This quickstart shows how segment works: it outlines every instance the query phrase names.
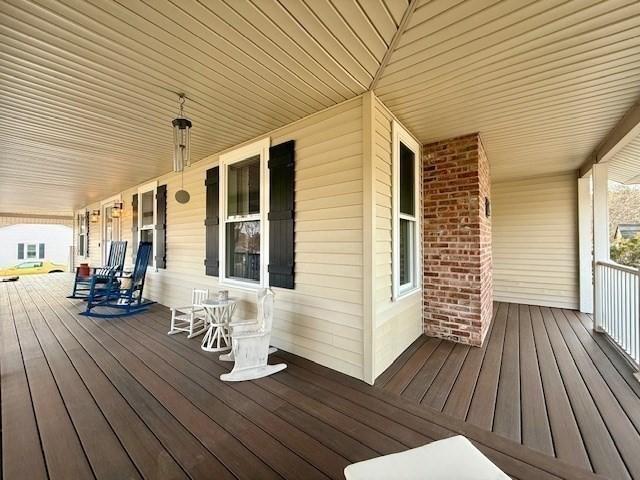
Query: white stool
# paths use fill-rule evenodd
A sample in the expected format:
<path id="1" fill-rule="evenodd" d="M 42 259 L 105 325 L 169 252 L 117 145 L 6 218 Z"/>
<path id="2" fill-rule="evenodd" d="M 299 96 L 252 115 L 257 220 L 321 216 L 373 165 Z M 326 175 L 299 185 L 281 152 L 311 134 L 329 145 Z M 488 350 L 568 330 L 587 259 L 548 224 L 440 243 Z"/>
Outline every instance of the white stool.
<path id="1" fill-rule="evenodd" d="M 503 480 L 511 479 L 490 461 L 474 446 L 464 436 L 456 436 L 402 452 L 375 458 L 347 466 L 344 471 L 346 480 Z"/>

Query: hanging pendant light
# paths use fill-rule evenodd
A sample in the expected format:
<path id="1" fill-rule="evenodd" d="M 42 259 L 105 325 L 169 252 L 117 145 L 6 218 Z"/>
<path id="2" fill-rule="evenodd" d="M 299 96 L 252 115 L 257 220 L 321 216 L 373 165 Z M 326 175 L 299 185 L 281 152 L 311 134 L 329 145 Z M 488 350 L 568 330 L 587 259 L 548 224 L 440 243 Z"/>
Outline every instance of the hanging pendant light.
<path id="1" fill-rule="evenodd" d="M 190 166 L 190 133 L 192 122 L 184 116 L 183 109 L 185 98 L 184 94 L 179 94 L 179 116 L 172 121 L 174 142 L 173 165 L 174 172 L 181 173 L 181 188 L 175 194 L 175 198 L 177 202 L 183 204 L 188 203 L 190 199 L 190 195 L 183 187 L 184 168 Z"/>
<path id="2" fill-rule="evenodd" d="M 183 106 L 185 102 L 185 98 L 184 94 L 179 94 L 179 113 L 177 118 L 173 119 L 172 123 L 173 127 L 174 150 L 173 155 L 173 168 L 175 172 L 182 172 L 184 168 L 190 166 L 190 133 L 192 122 L 183 115 Z"/>

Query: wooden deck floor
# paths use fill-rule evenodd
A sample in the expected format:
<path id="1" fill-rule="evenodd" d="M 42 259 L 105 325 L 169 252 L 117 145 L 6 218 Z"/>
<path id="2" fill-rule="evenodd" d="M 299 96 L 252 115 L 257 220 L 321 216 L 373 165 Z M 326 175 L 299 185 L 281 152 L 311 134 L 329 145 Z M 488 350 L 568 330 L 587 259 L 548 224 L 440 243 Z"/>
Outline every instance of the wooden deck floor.
<path id="1" fill-rule="evenodd" d="M 438 412 L 282 351 L 275 360 L 287 362 L 288 368 L 274 376 L 256 381 L 228 384 L 218 378 L 230 366 L 200 349 L 198 340 L 166 335 L 169 315 L 165 307 L 155 306 L 147 313 L 122 319 L 98 320 L 78 316 L 83 303 L 64 298 L 70 287 L 69 275 L 24 277 L 18 282 L 0 284 L 0 348 L 2 440 L 2 479 L 28 479 L 224 479 L 228 478 L 257 479 L 283 478 L 310 479 L 342 478 L 343 468 L 349 463 L 413 447 L 456 434 L 465 434 L 503 470 L 518 479 L 597 478 L 589 473 L 471 424 Z M 492 418 L 509 414 L 511 398 L 505 390 Z M 470 410 L 480 417 L 485 406 L 472 402 Z M 451 392 L 443 406 L 455 405 Z M 505 329 L 499 323 L 495 332 Z M 487 352 L 487 359 L 498 355 Z"/>
<path id="2" fill-rule="evenodd" d="M 433 338 L 421 337 L 378 379 L 375 386 L 427 409 L 445 413 L 539 451 L 615 479 L 640 478 L 640 383 L 634 379 L 632 370 L 602 335 L 593 332 L 591 317 L 575 311 L 502 303 L 496 306 L 491 330 L 483 348 L 472 348 Z"/>

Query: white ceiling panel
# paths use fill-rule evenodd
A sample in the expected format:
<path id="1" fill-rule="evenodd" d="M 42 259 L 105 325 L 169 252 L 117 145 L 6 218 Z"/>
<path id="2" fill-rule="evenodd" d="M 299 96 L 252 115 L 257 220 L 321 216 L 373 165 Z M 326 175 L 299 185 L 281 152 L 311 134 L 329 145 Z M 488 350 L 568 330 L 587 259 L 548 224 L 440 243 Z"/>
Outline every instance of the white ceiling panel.
<path id="1" fill-rule="evenodd" d="M 635 0 L 543 0 L 501 0 L 445 1 L 434 0 L 419 2 L 389 61 L 375 90 L 384 103 L 424 142 L 480 131 L 489 155 L 493 178 L 497 180 L 577 169 L 601 140 L 640 95 L 640 3 Z"/>
<path id="2" fill-rule="evenodd" d="M 407 4 L 406 0 L 191 0 L 169 1 L 143 0 L 10 0 L 0 3 L 0 116 L 0 206 L 3 211 L 62 213 L 167 172 L 171 167 L 172 137 L 170 122 L 177 112 L 177 93 L 187 94 L 185 109 L 193 122 L 192 154 L 195 161 L 367 91 L 391 42 Z"/>

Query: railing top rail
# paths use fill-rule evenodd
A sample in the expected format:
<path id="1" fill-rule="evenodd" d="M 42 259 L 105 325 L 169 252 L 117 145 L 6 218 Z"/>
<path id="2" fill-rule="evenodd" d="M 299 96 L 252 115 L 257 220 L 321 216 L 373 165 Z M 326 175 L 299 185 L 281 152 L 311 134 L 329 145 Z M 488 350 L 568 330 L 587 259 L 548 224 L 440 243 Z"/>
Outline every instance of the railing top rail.
<path id="1" fill-rule="evenodd" d="M 632 274 L 636 275 L 640 275 L 640 271 L 639 269 L 616 263 L 612 261 L 596 261 L 596 265 L 614 269 Z"/>

